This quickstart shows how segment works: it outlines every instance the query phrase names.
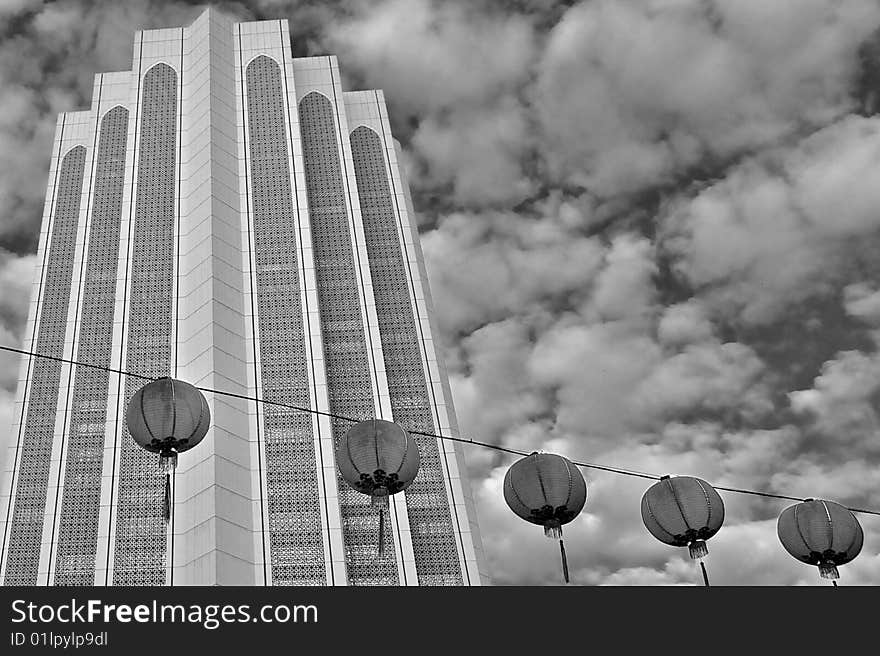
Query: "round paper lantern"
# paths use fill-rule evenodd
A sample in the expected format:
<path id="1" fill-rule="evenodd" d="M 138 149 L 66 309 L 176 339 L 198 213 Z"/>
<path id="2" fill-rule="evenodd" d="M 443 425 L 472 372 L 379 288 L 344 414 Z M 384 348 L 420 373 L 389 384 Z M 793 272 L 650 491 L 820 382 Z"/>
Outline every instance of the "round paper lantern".
<path id="1" fill-rule="evenodd" d="M 564 579 L 569 582 L 567 562 L 562 535 L 562 525 L 570 522 L 579 515 L 585 504 L 587 492 L 586 483 L 579 469 L 568 459 L 555 454 L 533 452 L 519 460 L 510 467 L 505 476 L 503 490 L 505 501 L 514 513 L 526 521 L 543 526 L 547 537 L 559 540 Z"/>
<path id="2" fill-rule="evenodd" d="M 708 552 L 706 541 L 717 533 L 722 525 L 725 513 L 723 501 L 714 488 L 704 480 L 688 476 L 667 476 L 663 477 L 644 493 L 641 504 L 642 519 L 648 531 L 661 542 L 678 547 L 688 546 L 690 558 L 696 559 L 705 557 Z"/>
<path id="3" fill-rule="evenodd" d="M 376 504 L 386 505 L 388 496 L 406 489 L 416 478 L 420 462 L 418 446 L 408 432 L 396 423 L 379 419 L 374 419 L 360 422 L 353 426 L 338 443 L 336 450 L 336 460 L 341 474 L 348 484 L 358 491 L 371 496 Z"/>
<path id="4" fill-rule="evenodd" d="M 586 483 L 579 469 L 565 457 L 554 454 L 534 452 L 513 464 L 506 473 L 503 486 L 504 498 L 511 510 L 526 521 L 543 526 L 547 537 L 558 539 L 562 537 L 561 526 L 572 521 L 583 509 L 586 499 Z"/>
<path id="5" fill-rule="evenodd" d="M 379 508 L 378 552 L 380 557 L 384 554 L 384 511 L 387 507 L 389 496 L 404 490 L 412 484 L 418 473 L 420 458 L 417 444 L 405 429 L 395 423 L 379 419 L 358 422 L 347 432 L 336 446 L 336 461 L 341 475 L 352 488 L 371 497 L 371 504 Z"/>
<path id="6" fill-rule="evenodd" d="M 204 438 L 210 425 L 210 411 L 204 395 L 196 388 L 188 383 L 167 377 L 146 384 L 135 393 L 129 402 L 126 415 L 127 428 L 135 442 L 145 450 L 160 454 L 160 469 L 166 474 L 165 489 L 165 519 L 171 519 L 171 474 L 176 467 L 178 454 L 194 447 Z"/>
<path id="7" fill-rule="evenodd" d="M 160 454 L 163 471 L 172 471 L 177 464 L 177 455 L 194 447 L 204 438 L 210 425 L 210 411 L 205 397 L 199 390 L 189 383 L 166 377 L 146 384 L 133 395 L 128 405 L 126 417 L 128 430 L 136 443 L 147 451 Z"/>
<path id="8" fill-rule="evenodd" d="M 839 578 L 838 566 L 848 563 L 858 555 L 863 545 L 864 536 L 861 526 L 853 513 L 842 505 L 831 501 L 808 499 L 804 501 L 788 507 L 779 516 L 777 527 L 778 536 L 786 551 L 802 562 L 817 566 L 822 578 L 835 579 Z"/>

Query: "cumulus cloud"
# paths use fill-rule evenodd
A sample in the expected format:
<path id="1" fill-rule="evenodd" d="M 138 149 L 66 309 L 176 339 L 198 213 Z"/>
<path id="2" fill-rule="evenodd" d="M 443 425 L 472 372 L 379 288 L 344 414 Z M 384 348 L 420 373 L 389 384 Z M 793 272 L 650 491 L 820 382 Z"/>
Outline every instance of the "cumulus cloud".
<path id="1" fill-rule="evenodd" d="M 767 390 L 757 381 L 765 366 L 750 348 L 738 343 L 706 343 L 686 346 L 683 351 L 666 359 L 639 384 L 635 394 L 640 413 L 645 417 L 671 415 L 686 410 L 719 413 L 729 411 L 754 416 L 773 411 L 773 405 L 768 399 Z"/>
<path id="2" fill-rule="evenodd" d="M 9 18 L 24 12 L 35 8 L 42 4 L 42 0 L 2 0 L 0 3 L 0 17 Z"/>
<path id="3" fill-rule="evenodd" d="M 515 204 L 531 194 L 535 185 L 526 175 L 520 162 L 532 146 L 529 126 L 524 109 L 516 100 L 505 98 L 490 109 L 454 108 L 440 115 L 427 117 L 418 127 L 411 142 L 418 163 L 424 170 L 416 175 L 425 184 L 438 187 L 452 185 L 452 198 L 458 203 L 466 205 L 492 205 L 498 203 Z"/>
<path id="4" fill-rule="evenodd" d="M 31 255 L 19 257 L 0 248 L 0 344 L 20 349 L 27 318 L 28 303 L 36 256 Z M 5 433 L 0 439 L 0 471 L 2 471 L 7 453 L 8 432 L 13 423 L 14 396 L 18 380 L 20 359 L 20 355 L 6 351 L 0 351 L 0 428 Z"/>
<path id="5" fill-rule="evenodd" d="M 428 188 L 452 187 L 451 199 L 459 205 L 483 206 L 503 203 L 514 204 L 530 195 L 536 182 L 526 175 L 524 159 L 532 152 L 530 120 L 526 108 L 513 92 L 527 80 L 535 50 L 533 22 L 523 15 L 486 15 L 466 4 L 431 2 L 427 0 L 395 0 L 374 5 L 360 5 L 352 18 L 327 25 L 326 48 L 348 54 L 351 74 L 359 74 L 368 86 L 382 88 L 397 100 L 390 109 L 399 117 L 419 122 L 410 144 L 417 167 L 410 179 Z"/>
<path id="6" fill-rule="evenodd" d="M 762 323 L 777 319 L 795 304 L 824 293 L 846 272 L 846 264 L 863 256 L 853 244 L 877 233 L 880 223 L 875 210 L 880 179 L 880 120 L 848 116 L 808 136 L 791 148 L 772 148 L 742 162 L 719 181 L 704 188 L 694 196 L 676 200 L 664 220 L 665 247 L 673 254 L 677 271 L 696 289 L 710 289 L 709 298 L 718 310 L 739 314 L 743 322 Z"/>
<path id="7" fill-rule="evenodd" d="M 605 255 L 605 266 L 597 277 L 589 301 L 589 313 L 595 314 L 597 319 L 611 321 L 636 318 L 645 314 L 653 307 L 655 292 L 652 276 L 656 273 L 657 267 L 650 242 L 632 235 L 624 234 L 614 238 Z"/>
<path id="8" fill-rule="evenodd" d="M 20 349 L 26 320 L 35 265 L 35 255 L 19 257 L 0 249 L 0 315 L 0 344 Z M 17 384 L 19 355 L 5 351 L 0 351 L 0 388 L 7 395 L 14 393 Z"/>
<path id="9" fill-rule="evenodd" d="M 556 404 L 556 423 L 559 430 L 587 436 L 592 435 L 608 437 L 625 432 L 635 416 L 630 401 L 630 393 L 662 358 L 659 347 L 648 337 L 615 323 L 584 325 L 572 321 L 560 321 L 540 337 L 530 357 L 531 380 L 536 384 L 553 391 Z"/>
<path id="10" fill-rule="evenodd" d="M 527 330 L 523 325 L 510 321 L 490 324 L 472 333 L 462 344 L 470 370 L 468 377 L 458 379 L 455 386 L 457 410 L 470 429 L 484 438 L 500 437 L 504 432 L 514 428 L 506 436 L 509 443 L 516 444 L 516 448 L 529 449 L 538 448 L 543 442 L 543 430 L 529 430 L 529 422 L 547 411 L 548 399 L 529 382 L 528 359 L 533 347 Z"/>
<path id="11" fill-rule="evenodd" d="M 580 214 L 576 208 L 556 207 L 556 213 L 537 217 L 524 217 L 511 212 L 457 213 L 444 217 L 436 229 L 423 234 L 422 241 L 433 293 L 438 309 L 437 318 L 446 334 L 466 333 L 488 323 L 514 315 L 528 315 L 537 323 L 556 314 L 560 309 L 586 302 L 589 290 L 602 266 L 606 251 L 598 239 L 581 234 L 566 224 L 565 214 Z"/>
<path id="12" fill-rule="evenodd" d="M 807 414 L 812 420 L 814 429 L 823 435 L 825 445 L 844 445 L 847 450 L 846 457 L 855 457 L 867 451 L 880 454 L 880 445 L 871 448 L 879 427 L 876 406 L 880 396 L 880 356 L 848 351 L 839 354 L 836 359 L 826 362 L 820 375 L 816 377 L 812 389 L 793 391 L 789 394 L 792 407 L 796 412 Z M 853 444 L 863 446 L 860 453 L 851 451 Z"/>
<path id="13" fill-rule="evenodd" d="M 880 324 L 880 291 L 872 290 L 870 286 L 863 282 L 850 284 L 844 288 L 844 300 L 845 308 L 847 313 L 862 320 L 871 325 L 876 325 Z"/>
<path id="14" fill-rule="evenodd" d="M 571 9 L 552 30 L 540 62 L 540 75 L 533 97 L 551 150 L 547 154 L 548 171 L 556 178 L 595 189 L 600 194 L 615 195 L 662 183 L 706 156 L 724 157 L 773 143 L 806 125 L 818 126 L 845 112 L 851 103 L 847 87 L 855 66 L 854 51 L 880 20 L 877 7 L 865 2 L 774 3 L 771 10 L 762 3 L 709 3 L 656 1 L 652 2 L 584 2 Z"/>
<path id="15" fill-rule="evenodd" d="M 479 104 L 515 86 L 527 73 L 529 64 L 534 55 L 533 33 L 528 19 L 520 14 L 485 16 L 476 9 L 455 3 L 435 3 L 428 0 L 392 0 L 363 7 L 350 19 L 326 26 L 328 43 L 350 56 L 355 70 L 363 74 L 368 84 L 381 88 L 398 99 L 395 110 L 424 114 L 464 104 Z"/>
<path id="16" fill-rule="evenodd" d="M 771 176 L 760 163 L 748 160 L 720 181 L 704 189 L 694 197 L 685 199 L 666 217 L 664 246 L 676 257 L 675 268 L 696 290 L 709 289 L 703 301 L 715 311 L 735 313 L 746 321 L 759 321 L 777 317 L 787 304 L 801 300 L 802 294 L 814 293 L 816 280 L 827 270 L 822 266 L 824 242 L 811 240 L 792 204 L 790 189 L 784 180 Z"/>
<path id="17" fill-rule="evenodd" d="M 662 344 L 672 346 L 703 341 L 713 336 L 713 327 L 704 310 L 700 304 L 693 300 L 682 303 L 674 304 L 665 308 L 657 327 L 658 335 L 658 341 Z"/>

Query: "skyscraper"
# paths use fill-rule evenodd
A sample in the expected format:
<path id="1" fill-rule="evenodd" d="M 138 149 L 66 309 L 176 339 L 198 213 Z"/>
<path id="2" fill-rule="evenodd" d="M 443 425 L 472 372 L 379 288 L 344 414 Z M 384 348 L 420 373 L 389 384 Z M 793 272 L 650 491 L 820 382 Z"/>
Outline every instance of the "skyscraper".
<path id="1" fill-rule="evenodd" d="M 200 446 L 182 455 L 173 482 L 174 514 L 165 522 L 164 483 L 155 456 L 135 447 L 124 422 L 127 401 L 145 380 L 105 370 L 112 368 L 148 377 L 174 376 L 204 388 L 352 417 L 391 419 L 416 432 L 455 434 L 457 427 L 446 373 L 435 343 L 431 301 L 409 193 L 381 91 L 343 92 L 335 57 L 292 58 L 287 20 L 235 23 L 208 10 L 189 27 L 137 32 L 131 71 L 97 74 L 91 109 L 58 116 L 24 350 L 93 365 L 89 368 L 40 357 L 22 357 L 13 434 L 0 501 L 3 536 L 0 576 L 6 585 L 370 585 L 474 585 L 487 582 L 475 513 L 459 448 L 451 442 L 417 435 L 422 465 L 415 484 L 392 499 L 383 553 L 377 550 L 377 518 L 366 497 L 352 490 L 337 476 L 333 446 L 351 422 L 207 391 L 213 426 Z"/>

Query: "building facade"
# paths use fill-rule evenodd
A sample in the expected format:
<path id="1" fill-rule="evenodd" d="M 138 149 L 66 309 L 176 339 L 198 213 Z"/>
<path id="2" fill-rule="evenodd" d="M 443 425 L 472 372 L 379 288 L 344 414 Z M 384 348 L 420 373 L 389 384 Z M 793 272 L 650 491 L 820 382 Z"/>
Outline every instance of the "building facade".
<path id="1" fill-rule="evenodd" d="M 343 92 L 335 57 L 292 58 L 288 21 L 235 22 L 209 9 L 189 27 L 136 33 L 132 71 L 97 74 L 91 110 L 61 114 L 58 119 L 24 349 L 57 358 L 22 357 L 12 438 L 0 500 L 3 536 L 0 575 L 5 585 L 472 585 L 487 583 L 476 516 L 458 444 L 415 434 L 421 457 L 420 475 L 410 488 L 392 498 L 383 549 L 377 550 L 377 516 L 367 497 L 350 489 L 337 475 L 333 447 L 352 422 L 248 399 L 254 398 L 359 419 L 384 418 L 418 432 L 455 436 L 457 428 L 447 376 L 435 342 L 431 302 L 411 201 L 381 91 Z M 145 380 L 111 371 L 183 379 L 206 390 L 213 424 L 202 444 L 181 455 L 173 481 L 174 514 L 164 517 L 164 482 L 156 456 L 137 449 L 123 421 L 128 400 Z"/>

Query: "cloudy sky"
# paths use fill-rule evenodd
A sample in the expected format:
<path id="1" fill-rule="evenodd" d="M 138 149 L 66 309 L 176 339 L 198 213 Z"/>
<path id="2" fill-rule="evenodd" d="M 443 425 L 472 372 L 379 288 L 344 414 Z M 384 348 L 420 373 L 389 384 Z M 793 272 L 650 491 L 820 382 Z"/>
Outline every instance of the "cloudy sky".
<path id="1" fill-rule="evenodd" d="M 576 459 L 650 472 L 695 475 L 719 485 L 830 499 L 852 506 L 880 509 L 880 256 L 880 5 L 876 0 L 594 0 L 555 3 L 548 0 L 397 0 L 302 2 L 263 0 L 216 4 L 241 19 L 290 18 L 295 55 L 337 54 L 349 89 L 383 88 L 404 150 L 462 432 L 476 439 L 528 451 L 542 448 Z M 204 5 L 160 1 L 0 0 L 0 344 L 21 344 L 56 113 L 88 107 L 94 73 L 129 69 L 134 30 L 189 24 Z M 686 553 L 655 541 L 642 526 L 638 503 L 650 481 L 587 470 L 588 500 L 583 515 L 565 530 L 573 582 L 584 584 L 695 584 L 701 578 Z M 506 509 L 500 487 L 511 456 L 467 446 L 488 564 L 496 584 L 554 584 L 560 580 L 557 547 Z M 776 538 L 775 519 L 788 502 L 724 493 L 727 523 L 710 543 L 709 574 L 717 584 L 816 584 L 817 572 L 784 553 Z M 880 584 L 880 517 L 859 515 L 866 537 L 861 557 L 842 569 L 842 584 Z M 0 428 L 11 424 L 17 358 L 0 353 Z"/>

